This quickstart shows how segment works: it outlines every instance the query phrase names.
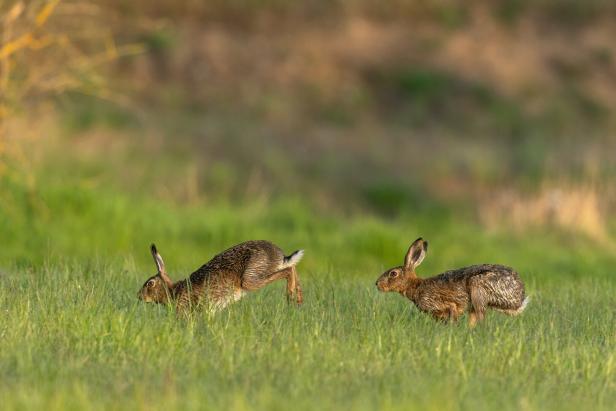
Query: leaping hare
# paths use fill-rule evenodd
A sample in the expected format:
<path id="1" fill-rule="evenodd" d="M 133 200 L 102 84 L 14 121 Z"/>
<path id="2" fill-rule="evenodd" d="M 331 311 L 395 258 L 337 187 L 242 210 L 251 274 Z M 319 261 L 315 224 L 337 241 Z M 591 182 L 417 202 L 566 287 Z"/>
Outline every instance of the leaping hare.
<path id="1" fill-rule="evenodd" d="M 525 295 L 524 285 L 517 272 L 510 268 L 501 265 L 487 264 L 477 265 L 448 271 L 426 279 L 417 277 L 415 269 L 423 260 L 427 251 L 428 243 L 419 237 L 410 247 L 405 257 L 404 266 L 395 267 L 384 272 L 376 282 L 377 289 L 384 292 L 398 292 L 412 301 L 421 311 L 431 314 L 435 319 L 455 321 L 468 309 L 469 313 L 469 324 L 473 326 L 484 317 L 485 311 L 489 308 L 514 316 L 523 312 L 529 300 Z"/>
<path id="2" fill-rule="evenodd" d="M 297 251 L 286 257 L 279 247 L 268 241 L 249 241 L 236 245 L 217 255 L 190 275 L 187 279 L 174 283 L 167 274 L 164 263 L 154 244 L 151 245 L 151 252 L 157 267 L 158 273 L 147 280 L 138 293 L 138 298 L 145 302 L 174 303 L 179 313 L 189 308 L 205 304 L 214 310 L 219 310 L 240 299 L 249 291 L 257 290 L 278 279 L 287 279 L 287 297 L 290 302 L 294 296 L 298 305 L 303 302 L 302 293 L 295 265 L 303 258 L 303 250 Z"/>

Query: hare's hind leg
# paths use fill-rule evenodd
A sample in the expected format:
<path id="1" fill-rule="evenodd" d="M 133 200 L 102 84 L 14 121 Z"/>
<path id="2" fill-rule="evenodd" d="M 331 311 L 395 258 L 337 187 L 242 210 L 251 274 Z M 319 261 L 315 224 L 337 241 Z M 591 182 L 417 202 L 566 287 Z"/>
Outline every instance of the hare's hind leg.
<path id="1" fill-rule="evenodd" d="M 284 269 L 288 272 L 287 279 L 287 301 L 290 303 L 295 298 L 297 304 L 300 305 L 303 303 L 303 298 L 301 286 L 300 286 L 298 274 L 295 266 Z"/>
<path id="2" fill-rule="evenodd" d="M 482 289 L 476 286 L 471 286 L 470 295 L 471 304 L 469 316 L 469 325 L 473 327 L 484 318 L 486 309 L 486 298 L 485 294 Z"/>
<path id="3" fill-rule="evenodd" d="M 293 265 L 292 267 L 283 268 L 282 270 L 277 271 L 272 274 L 264 281 L 260 282 L 258 286 L 254 287 L 254 289 L 260 288 L 267 284 L 279 279 L 287 279 L 287 301 L 290 303 L 295 299 L 298 305 L 302 304 L 303 300 L 301 287 L 299 283 L 299 280 L 296 269 Z M 247 284 L 243 286 L 246 288 Z"/>
<path id="4" fill-rule="evenodd" d="M 285 270 L 288 273 L 286 277 L 287 281 L 287 302 L 290 303 L 295 295 L 295 291 L 297 286 L 297 280 L 295 272 L 294 267 L 290 267 Z"/>
<path id="5" fill-rule="evenodd" d="M 296 302 L 300 306 L 303 302 L 303 297 L 302 290 L 300 285 L 299 276 L 298 276 L 296 267 L 295 266 L 291 268 L 294 278 L 295 282 Z"/>

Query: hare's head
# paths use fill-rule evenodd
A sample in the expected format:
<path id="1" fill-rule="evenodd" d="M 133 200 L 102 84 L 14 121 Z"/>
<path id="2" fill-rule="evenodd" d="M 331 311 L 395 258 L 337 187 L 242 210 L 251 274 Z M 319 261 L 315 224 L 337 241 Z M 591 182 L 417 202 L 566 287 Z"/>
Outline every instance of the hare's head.
<path id="1" fill-rule="evenodd" d="M 167 275 L 162 257 L 157 251 L 156 247 L 153 243 L 151 246 L 151 253 L 157 267 L 157 274 L 149 278 L 144 284 L 138 293 L 138 298 L 145 302 L 167 303 L 169 297 L 170 289 L 172 288 L 173 284 L 171 280 Z"/>
<path id="2" fill-rule="evenodd" d="M 404 264 L 403 266 L 398 266 L 387 270 L 380 276 L 376 282 L 376 285 L 379 291 L 388 292 L 403 292 L 406 290 L 410 280 L 417 277 L 414 269 L 422 262 L 426 254 L 428 246 L 428 242 L 419 237 L 410 247 L 405 257 Z"/>

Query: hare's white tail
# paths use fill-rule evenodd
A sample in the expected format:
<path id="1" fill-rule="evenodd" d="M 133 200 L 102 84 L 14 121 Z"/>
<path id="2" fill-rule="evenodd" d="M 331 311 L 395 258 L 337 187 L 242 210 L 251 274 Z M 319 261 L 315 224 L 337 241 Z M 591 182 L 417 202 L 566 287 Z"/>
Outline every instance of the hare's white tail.
<path id="1" fill-rule="evenodd" d="M 521 305 L 516 309 L 506 309 L 508 310 L 502 309 L 496 309 L 496 310 L 511 316 L 516 316 L 522 313 L 525 309 L 530 301 L 530 297 L 526 296 L 523 301 Z"/>
<path id="2" fill-rule="evenodd" d="M 282 264 L 281 269 L 292 267 L 296 265 L 300 262 L 303 257 L 304 253 L 304 250 L 298 250 L 287 256 L 285 256 Z"/>

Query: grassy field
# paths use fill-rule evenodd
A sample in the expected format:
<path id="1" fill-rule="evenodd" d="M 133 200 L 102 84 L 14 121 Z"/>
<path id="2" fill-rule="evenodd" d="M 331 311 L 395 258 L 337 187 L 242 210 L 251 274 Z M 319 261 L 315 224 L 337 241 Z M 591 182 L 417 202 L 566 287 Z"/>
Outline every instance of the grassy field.
<path id="1" fill-rule="evenodd" d="M 468 2 L 395 0 L 385 7 L 373 0 L 293 2 L 272 1 L 97 1 L 10 1 L 0 3 L 0 410 L 221 410 L 612 410 L 616 401 L 616 153 L 614 6 L 604 1 L 484 1 Z M 226 247 L 251 239 L 269 239 L 288 252 L 301 248 L 307 251 L 298 268 L 306 302 L 299 308 L 287 304 L 282 282 L 255 292 L 217 315 L 200 312 L 178 319 L 171 307 L 140 304 L 136 292 L 155 271 L 148 246 L 155 241 L 173 280 L 181 280 Z M 434 322 L 399 295 L 378 293 L 374 281 L 385 269 L 400 264 L 410 243 L 420 235 L 431 243 L 420 277 L 476 263 L 502 263 L 518 270 L 532 299 L 524 314 L 514 319 L 492 311 L 478 327 L 470 329 L 465 318 L 453 326 Z"/>
<path id="2" fill-rule="evenodd" d="M 68 186 L 42 183 L 39 193 L 48 212 L 28 211 L 32 200 L 15 186 L 4 185 L 4 206 L 2 260 L 0 299 L 1 316 L 0 387 L 3 409 L 414 409 L 611 409 L 616 399 L 616 317 L 613 255 L 587 239 L 553 231 L 511 236 L 506 233 L 489 234 L 467 219 L 424 212 L 388 219 L 367 215 L 329 216 L 309 210 L 299 201 L 287 200 L 252 206 L 221 204 L 204 207 L 174 205 L 124 194 Z M 218 315 L 198 314 L 188 320 L 178 320 L 169 308 L 138 303 L 135 292 L 154 270 L 147 246 L 156 240 L 174 279 L 181 279 L 223 247 L 251 238 L 270 238 L 289 251 L 301 247 L 308 251 L 300 269 L 306 302 L 299 310 L 286 304 L 282 283 L 254 293 Z M 480 262 L 501 262 L 517 267 L 533 300 L 522 317 L 510 318 L 494 312 L 473 331 L 464 322 L 451 326 L 435 323 L 397 295 L 378 294 L 373 282 L 384 268 L 400 263 L 407 244 L 420 234 L 431 240 L 431 248 L 419 274 Z"/>

